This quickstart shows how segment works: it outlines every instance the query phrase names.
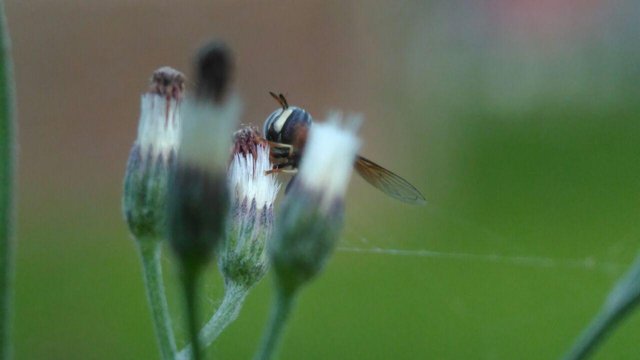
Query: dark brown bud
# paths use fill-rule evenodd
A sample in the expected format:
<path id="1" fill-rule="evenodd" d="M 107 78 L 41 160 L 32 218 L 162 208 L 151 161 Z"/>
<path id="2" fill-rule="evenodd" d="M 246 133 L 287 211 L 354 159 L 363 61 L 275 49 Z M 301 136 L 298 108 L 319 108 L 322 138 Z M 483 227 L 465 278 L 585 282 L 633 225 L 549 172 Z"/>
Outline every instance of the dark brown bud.
<path id="1" fill-rule="evenodd" d="M 218 104 L 222 102 L 226 95 L 232 79 L 234 63 L 231 53 L 227 46 L 221 42 L 212 42 L 201 49 L 198 54 L 196 61 L 195 68 L 197 85 L 196 92 L 198 97 L 202 99 L 209 99 Z"/>

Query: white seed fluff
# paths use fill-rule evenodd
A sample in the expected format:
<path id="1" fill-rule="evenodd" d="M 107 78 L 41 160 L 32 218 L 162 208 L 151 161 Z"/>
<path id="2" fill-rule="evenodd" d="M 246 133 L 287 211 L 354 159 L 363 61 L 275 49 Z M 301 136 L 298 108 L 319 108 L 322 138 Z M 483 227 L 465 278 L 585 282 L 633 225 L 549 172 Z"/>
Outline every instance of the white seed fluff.
<path id="1" fill-rule="evenodd" d="M 228 178 L 230 187 L 234 202 L 241 203 L 245 198 L 250 204 L 255 198 L 256 204 L 258 209 L 271 206 L 274 202 L 280 186 L 275 175 L 266 175 L 265 172 L 271 170 L 272 166 L 269 160 L 269 148 L 262 145 L 257 145 L 257 155 L 255 161 L 252 154 L 243 155 L 241 154 L 235 154 L 230 165 Z"/>
<path id="2" fill-rule="evenodd" d="M 142 158 L 145 159 L 150 155 L 155 160 L 162 154 L 165 160 L 169 153 L 177 149 L 180 136 L 181 123 L 180 102 L 174 99 L 168 99 L 165 97 L 157 94 L 147 93 L 142 96 L 141 103 L 141 112 L 138 129 L 138 133 L 136 141 L 140 148 Z"/>
<path id="3" fill-rule="evenodd" d="M 360 141 L 356 134 L 356 129 L 361 121 L 358 116 L 349 117 L 343 123 L 341 114 L 337 113 L 331 115 L 327 121 L 322 123 L 314 123 L 311 127 L 299 169 L 298 178 L 302 186 L 322 193 L 320 206 L 321 210 L 328 210 L 334 200 L 343 197 L 346 191 L 357 153 L 360 147 Z"/>

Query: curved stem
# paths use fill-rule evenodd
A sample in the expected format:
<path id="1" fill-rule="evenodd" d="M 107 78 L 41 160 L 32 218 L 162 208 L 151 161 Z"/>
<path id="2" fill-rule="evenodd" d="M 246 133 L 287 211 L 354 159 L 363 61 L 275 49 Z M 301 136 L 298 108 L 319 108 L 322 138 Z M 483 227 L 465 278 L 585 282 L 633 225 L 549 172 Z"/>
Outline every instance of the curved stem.
<path id="1" fill-rule="evenodd" d="M 267 327 L 265 330 L 259 351 L 255 355 L 254 360 L 267 360 L 272 358 L 275 354 L 289 315 L 293 307 L 295 300 L 295 291 L 285 291 L 282 287 L 277 287 L 275 301 L 272 307 L 271 313 Z"/>
<path id="2" fill-rule="evenodd" d="M 13 262 L 13 248 L 12 241 L 14 233 L 14 176 L 16 157 L 14 146 L 15 141 L 14 94 L 10 41 L 4 9 L 4 3 L 0 0 L 0 359 L 8 359 L 11 355 L 10 329 Z"/>
<path id="3" fill-rule="evenodd" d="M 619 313 L 601 312 L 584 331 L 574 346 L 565 357 L 565 360 L 571 360 L 586 359 L 603 339 L 605 339 L 611 329 L 613 329 L 616 323 L 623 318 L 623 314 Z"/>
<path id="4" fill-rule="evenodd" d="M 141 257 L 143 268 L 143 273 L 147 297 L 152 317 L 154 327 L 161 354 L 163 360 L 173 360 L 176 352 L 176 345 L 165 293 L 165 288 L 163 283 L 161 261 L 161 242 L 151 239 L 142 239 L 141 241 L 137 241 Z"/>
<path id="5" fill-rule="evenodd" d="M 586 359 L 617 325 L 624 318 L 637 306 L 640 301 L 640 258 L 638 258 L 627 275 L 623 278 L 611 292 L 603 307 L 589 325 L 583 332 L 570 350 L 565 356 L 564 360 L 571 360 Z"/>
<path id="6" fill-rule="evenodd" d="M 249 288 L 235 283 L 231 283 L 226 286 L 223 300 L 219 307 L 211 318 L 201 330 L 199 336 L 203 348 L 210 346 L 227 326 L 233 322 L 238 316 L 244 301 L 249 291 Z M 192 345 L 188 345 L 178 353 L 177 359 L 182 360 L 186 360 L 191 357 Z"/>

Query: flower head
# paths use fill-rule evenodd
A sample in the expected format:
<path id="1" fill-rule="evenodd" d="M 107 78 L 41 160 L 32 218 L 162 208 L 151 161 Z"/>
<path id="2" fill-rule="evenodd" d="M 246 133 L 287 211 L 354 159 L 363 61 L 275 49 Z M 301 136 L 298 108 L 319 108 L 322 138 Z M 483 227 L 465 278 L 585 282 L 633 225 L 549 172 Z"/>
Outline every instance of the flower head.
<path id="1" fill-rule="evenodd" d="M 215 251 L 223 236 L 229 205 L 229 192 L 226 180 L 226 164 L 231 143 L 231 131 L 236 125 L 240 111 L 239 101 L 234 92 L 229 91 L 231 55 L 226 47 L 214 43 L 202 49 L 198 55 L 195 66 L 197 88 L 194 97 L 185 100 L 183 112 L 184 119 L 181 130 L 177 159 L 170 178 L 168 193 L 168 234 L 169 242 L 178 262 L 183 285 L 187 324 L 191 342 L 193 359 L 201 359 L 200 349 L 198 317 L 198 290 L 199 278 L 206 264 L 214 258 Z"/>
<path id="2" fill-rule="evenodd" d="M 313 124 L 305 149 L 304 156 L 299 168 L 299 174 L 296 180 L 300 186 L 310 192 L 316 193 L 319 198 L 319 207 L 321 211 L 326 212 L 337 202 L 341 202 L 344 197 L 352 171 L 355 157 L 360 146 L 360 141 L 354 133 L 362 120 L 357 116 L 351 117 L 343 125 L 340 113 L 335 113 L 330 116 L 327 122 Z"/>
<path id="3" fill-rule="evenodd" d="M 243 202 L 251 202 L 255 201 L 258 208 L 272 207 L 279 188 L 278 179 L 265 173 L 273 168 L 269 158 L 269 145 L 259 135 L 256 129 L 251 127 L 246 127 L 234 133 L 234 150 L 232 159 L 229 169 L 229 184 L 232 194 L 234 204 L 239 204 Z"/>
<path id="4" fill-rule="evenodd" d="M 184 76 L 178 71 L 168 67 L 163 67 L 154 72 L 148 92 L 141 97 L 141 112 L 138 129 L 138 134 L 131 151 L 128 162 L 125 177 L 123 205 L 125 216 L 131 232 L 138 239 L 160 239 L 164 233 L 166 223 L 165 216 L 166 192 L 169 173 L 170 168 L 175 159 L 180 134 L 181 120 L 180 110 L 184 87 Z"/>
<path id="5" fill-rule="evenodd" d="M 247 126 L 235 133 L 234 153 L 229 167 L 228 178 L 231 195 L 231 212 L 228 224 L 226 241 L 220 255 L 220 267 L 226 282 L 231 281 L 244 286 L 250 287 L 263 277 L 267 269 L 266 245 L 271 237 L 274 223 L 274 202 L 280 186 L 275 176 L 265 174 L 273 168 L 269 158 L 269 148 L 265 141 L 258 136 L 257 130 Z"/>
<path id="6" fill-rule="evenodd" d="M 222 236 L 228 208 L 229 194 L 226 178 L 226 166 L 231 140 L 231 133 L 237 122 L 240 112 L 239 98 L 233 93 L 221 94 L 214 92 L 228 89 L 228 84 L 211 84 L 217 81 L 227 81 L 229 77 L 204 76 L 229 69 L 215 69 L 222 64 L 231 63 L 230 55 L 225 47 L 213 45 L 205 48 L 200 52 L 196 62 L 197 83 L 196 96 L 185 99 L 183 106 L 183 119 L 176 161 L 169 184 L 168 223 L 170 245 L 185 267 L 199 267 L 211 259 L 214 250 Z"/>
<path id="7" fill-rule="evenodd" d="M 284 291 L 293 291 L 320 272 L 336 244 L 342 225 L 344 206 L 344 197 L 352 171 L 355 159 L 360 142 L 355 133 L 358 122 L 355 118 L 348 119 L 343 126 L 340 116 L 336 114 L 326 122 L 315 124 L 311 127 L 297 176 L 283 203 L 278 219 L 274 239 L 270 245 L 270 256 L 279 284 Z"/>

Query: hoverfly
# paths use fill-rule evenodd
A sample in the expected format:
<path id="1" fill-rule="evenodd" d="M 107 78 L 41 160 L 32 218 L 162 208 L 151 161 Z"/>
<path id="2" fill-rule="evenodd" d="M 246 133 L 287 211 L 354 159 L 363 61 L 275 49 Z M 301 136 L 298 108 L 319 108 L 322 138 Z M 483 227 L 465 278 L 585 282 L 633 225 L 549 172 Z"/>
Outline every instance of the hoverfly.
<path id="1" fill-rule="evenodd" d="M 304 109 L 294 106 L 290 106 L 283 95 L 270 92 L 271 96 L 278 102 L 281 107 L 272 112 L 265 120 L 263 134 L 271 149 L 271 157 L 275 167 L 270 173 L 283 172 L 295 173 L 306 142 L 307 134 L 313 120 L 310 114 Z M 354 167 L 358 174 L 369 183 L 388 195 L 398 200 L 411 204 L 420 205 L 426 203 L 423 195 L 412 185 L 401 177 L 379 165 L 361 156 L 357 156 Z"/>

